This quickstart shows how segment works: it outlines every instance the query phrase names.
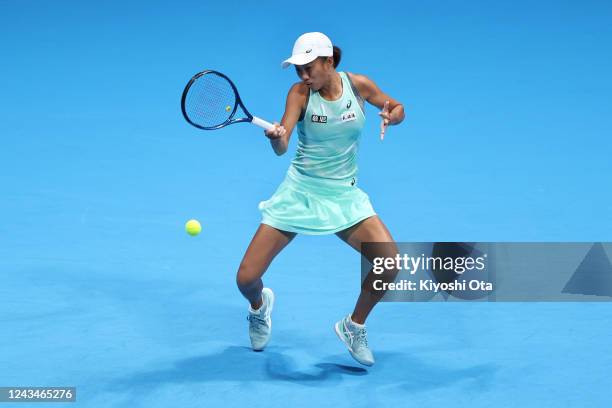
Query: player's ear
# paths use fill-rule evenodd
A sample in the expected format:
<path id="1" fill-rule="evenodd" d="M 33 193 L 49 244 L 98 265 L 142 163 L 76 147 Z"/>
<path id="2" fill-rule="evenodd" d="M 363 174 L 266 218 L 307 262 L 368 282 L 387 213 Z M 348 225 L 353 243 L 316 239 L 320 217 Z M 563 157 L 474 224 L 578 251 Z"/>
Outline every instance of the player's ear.
<path id="1" fill-rule="evenodd" d="M 334 68 L 333 63 L 334 65 L 333 57 L 320 57 L 322 65 L 325 70 L 329 70 Z"/>

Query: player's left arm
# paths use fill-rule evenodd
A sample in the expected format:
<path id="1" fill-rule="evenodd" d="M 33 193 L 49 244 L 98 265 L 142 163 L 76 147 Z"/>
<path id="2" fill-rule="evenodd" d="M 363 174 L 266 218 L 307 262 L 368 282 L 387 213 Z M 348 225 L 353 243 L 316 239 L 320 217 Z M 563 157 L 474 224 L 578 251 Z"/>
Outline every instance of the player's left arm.
<path id="1" fill-rule="evenodd" d="M 380 115 L 382 119 L 381 126 L 381 140 L 384 134 L 387 125 L 395 125 L 400 123 L 404 120 L 405 116 L 403 104 L 391 97 L 380 89 L 374 82 L 365 75 L 355 74 L 350 74 L 351 79 L 359 91 L 362 97 L 369 103 L 381 109 Z"/>

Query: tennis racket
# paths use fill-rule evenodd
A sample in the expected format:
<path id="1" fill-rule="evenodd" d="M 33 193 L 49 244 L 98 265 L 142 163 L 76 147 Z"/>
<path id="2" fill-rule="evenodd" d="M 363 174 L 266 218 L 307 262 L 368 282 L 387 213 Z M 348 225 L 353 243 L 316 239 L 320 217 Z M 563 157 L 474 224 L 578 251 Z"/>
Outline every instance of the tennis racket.
<path id="1" fill-rule="evenodd" d="M 248 122 L 268 130 L 272 129 L 274 125 L 251 114 L 244 105 L 234 84 L 225 74 L 212 70 L 205 70 L 193 76 L 184 89 L 181 100 L 181 107 L 183 115 L 188 123 L 198 128 L 206 130 L 216 130 L 235 123 Z M 238 113 L 239 107 L 242 112 Z"/>

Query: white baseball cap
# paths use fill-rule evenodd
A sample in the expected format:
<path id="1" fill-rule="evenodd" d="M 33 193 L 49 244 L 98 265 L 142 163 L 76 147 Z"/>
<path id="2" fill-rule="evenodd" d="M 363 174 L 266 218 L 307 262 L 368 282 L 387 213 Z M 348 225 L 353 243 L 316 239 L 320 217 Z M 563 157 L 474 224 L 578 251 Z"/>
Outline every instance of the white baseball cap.
<path id="1" fill-rule="evenodd" d="M 302 35 L 295 41 L 291 57 L 282 62 L 281 67 L 285 68 L 292 64 L 295 65 L 303 65 L 315 60 L 318 57 L 326 57 L 333 56 L 333 46 L 331 41 L 325 34 L 318 32 L 309 32 Z"/>

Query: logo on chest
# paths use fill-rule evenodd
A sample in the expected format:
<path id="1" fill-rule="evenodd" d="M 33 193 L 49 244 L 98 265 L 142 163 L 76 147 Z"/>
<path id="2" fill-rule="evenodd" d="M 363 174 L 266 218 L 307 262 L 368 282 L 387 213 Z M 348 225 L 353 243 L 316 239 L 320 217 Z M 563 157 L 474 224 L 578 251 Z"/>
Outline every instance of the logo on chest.
<path id="1" fill-rule="evenodd" d="M 311 122 L 318 123 L 327 123 L 327 116 L 313 114 L 311 117 Z"/>
<path id="2" fill-rule="evenodd" d="M 344 112 L 341 116 L 341 120 L 342 122 L 346 122 L 356 120 L 356 115 L 354 111 L 346 111 L 348 112 Z"/>

